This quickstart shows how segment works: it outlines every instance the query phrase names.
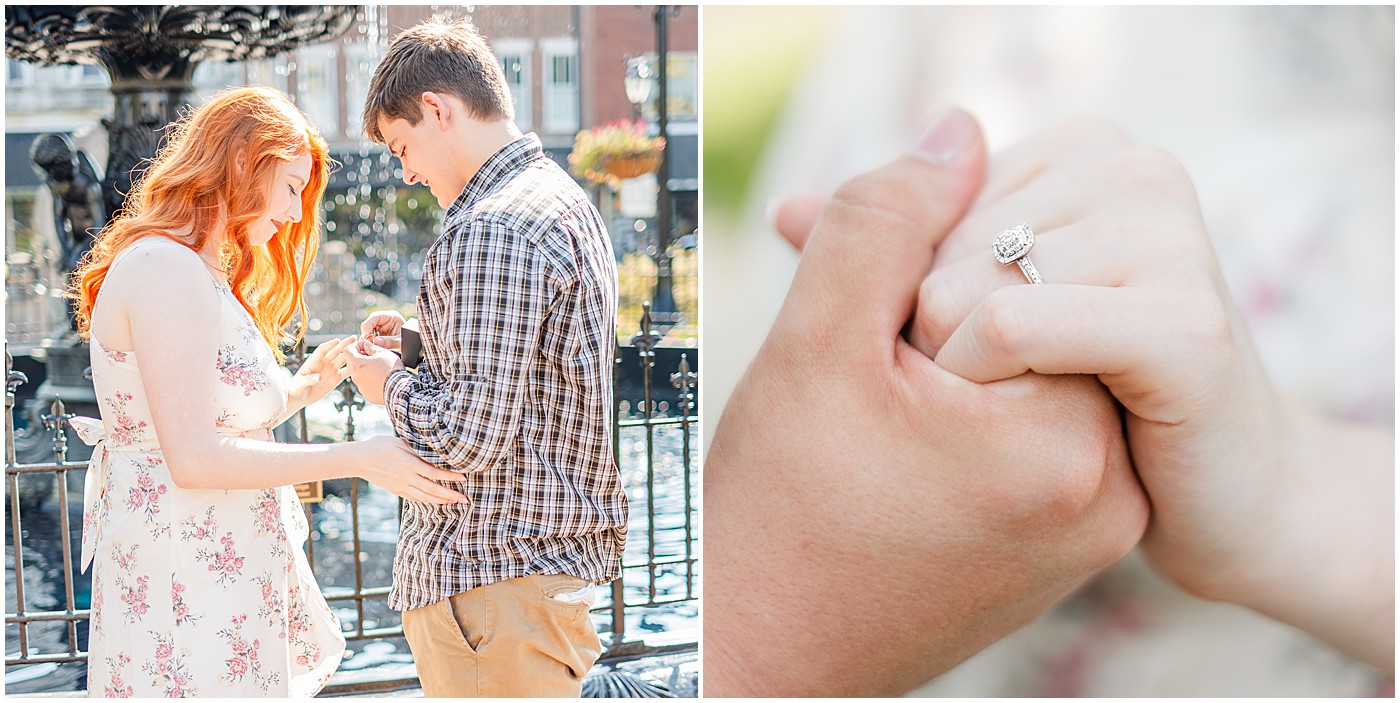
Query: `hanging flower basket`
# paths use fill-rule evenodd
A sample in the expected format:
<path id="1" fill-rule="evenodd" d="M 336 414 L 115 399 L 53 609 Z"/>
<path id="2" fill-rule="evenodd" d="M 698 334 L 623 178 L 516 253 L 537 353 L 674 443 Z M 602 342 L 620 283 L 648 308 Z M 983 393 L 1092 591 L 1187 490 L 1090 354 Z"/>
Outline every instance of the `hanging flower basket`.
<path id="1" fill-rule="evenodd" d="M 645 122 L 616 121 L 577 133 L 574 146 L 568 158 L 570 170 L 575 176 L 597 184 L 616 185 L 622 179 L 633 178 L 655 170 L 660 166 L 665 142 L 664 138 L 647 136 Z"/>
<path id="2" fill-rule="evenodd" d="M 661 165 L 662 157 L 660 151 L 636 156 L 626 156 L 614 159 L 608 162 L 604 168 L 604 172 L 619 179 L 635 178 L 654 171 Z"/>

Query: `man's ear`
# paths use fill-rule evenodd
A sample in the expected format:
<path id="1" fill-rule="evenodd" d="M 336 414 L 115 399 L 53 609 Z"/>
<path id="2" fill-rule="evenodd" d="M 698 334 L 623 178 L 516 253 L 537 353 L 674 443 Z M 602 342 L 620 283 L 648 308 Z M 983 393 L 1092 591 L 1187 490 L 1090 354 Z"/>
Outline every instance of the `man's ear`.
<path id="1" fill-rule="evenodd" d="M 421 100 L 424 119 L 433 120 L 443 131 L 449 126 L 454 116 L 452 106 L 444 94 L 428 91 L 421 93 Z"/>

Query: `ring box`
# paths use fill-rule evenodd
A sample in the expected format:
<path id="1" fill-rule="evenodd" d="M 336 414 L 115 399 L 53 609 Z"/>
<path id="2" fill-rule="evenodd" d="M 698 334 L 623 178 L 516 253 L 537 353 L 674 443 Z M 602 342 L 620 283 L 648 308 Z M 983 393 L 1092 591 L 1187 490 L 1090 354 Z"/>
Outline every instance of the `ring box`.
<path id="1" fill-rule="evenodd" d="M 417 318 L 413 318 L 405 322 L 401 329 L 400 354 L 405 367 L 415 369 L 420 365 L 422 347 Z"/>

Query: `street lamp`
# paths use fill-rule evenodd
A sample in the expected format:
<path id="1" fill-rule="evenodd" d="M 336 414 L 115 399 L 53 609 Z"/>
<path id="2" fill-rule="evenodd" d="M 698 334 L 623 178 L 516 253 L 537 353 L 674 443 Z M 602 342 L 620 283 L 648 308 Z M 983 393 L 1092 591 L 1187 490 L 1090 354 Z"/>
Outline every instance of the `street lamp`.
<path id="1" fill-rule="evenodd" d="M 651 307 L 654 319 L 666 327 L 674 322 L 675 315 L 669 252 L 669 227 L 670 211 L 666 186 L 667 164 L 666 151 L 663 146 L 662 158 L 657 177 L 657 206 L 653 216 L 654 249 L 648 252 L 657 265 L 657 279 Z M 625 58 L 624 87 L 629 101 L 633 104 L 639 118 L 644 116 L 646 105 L 659 78 L 651 66 L 651 62 L 643 55 Z M 658 115 L 663 138 L 665 121 L 664 105 L 658 105 Z"/>
<path id="2" fill-rule="evenodd" d="M 624 77 L 625 91 L 628 99 L 640 113 L 650 96 L 655 76 L 645 56 L 635 56 L 626 58 L 626 67 Z"/>
<path id="3" fill-rule="evenodd" d="M 657 87 L 657 117 L 658 135 L 668 140 L 661 153 L 662 159 L 658 172 L 657 214 L 655 220 L 655 250 L 652 256 L 657 266 L 657 281 L 652 303 L 652 316 L 665 324 L 673 324 L 676 320 L 671 263 L 669 248 L 671 243 L 672 207 L 669 186 L 669 150 L 667 90 L 668 18 L 679 15 L 679 7 L 658 6 L 652 11 L 656 30 L 657 58 L 658 68 L 654 71 L 645 57 L 631 57 L 626 60 L 624 83 L 628 98 L 640 111 L 650 97 L 653 79 Z"/>

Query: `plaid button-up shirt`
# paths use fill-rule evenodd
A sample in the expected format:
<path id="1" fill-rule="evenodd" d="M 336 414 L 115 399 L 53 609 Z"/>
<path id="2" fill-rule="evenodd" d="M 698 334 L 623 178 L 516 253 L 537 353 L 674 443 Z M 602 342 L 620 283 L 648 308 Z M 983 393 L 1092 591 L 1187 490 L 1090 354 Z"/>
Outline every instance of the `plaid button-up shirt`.
<path id="1" fill-rule="evenodd" d="M 612 371 L 615 344 L 616 266 L 604 222 L 581 188 L 545 154 L 533 133 L 511 143 L 489 158 L 447 211 L 443 234 L 427 249 L 418 307 L 424 354 L 417 375 L 397 370 L 385 382 L 386 409 L 396 431 L 426 462 L 464 474 L 461 481 L 444 483 L 470 498 L 471 504 L 439 505 L 405 501 L 388 605 L 397 610 L 416 609 L 478 586 L 531 574 L 569 574 L 600 584 L 619 576 L 628 512 L 611 441 Z"/>

